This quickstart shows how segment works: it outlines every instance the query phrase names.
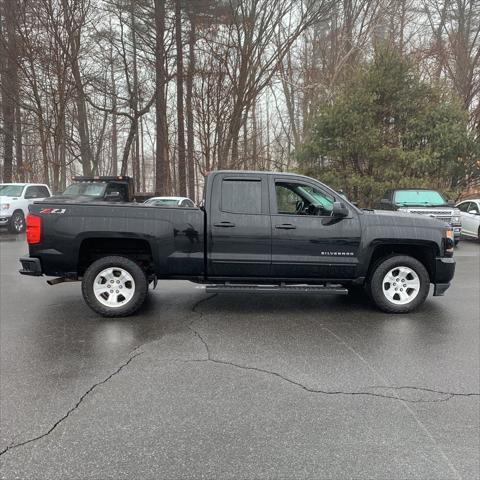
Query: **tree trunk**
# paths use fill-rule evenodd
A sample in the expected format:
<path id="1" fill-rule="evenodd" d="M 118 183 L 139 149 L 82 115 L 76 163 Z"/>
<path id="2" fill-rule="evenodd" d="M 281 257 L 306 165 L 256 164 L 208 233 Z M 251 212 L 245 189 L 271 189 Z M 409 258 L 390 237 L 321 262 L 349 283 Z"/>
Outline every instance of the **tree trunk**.
<path id="1" fill-rule="evenodd" d="M 164 195 L 169 193 L 170 175 L 167 146 L 168 136 L 166 110 L 166 101 L 165 86 L 166 82 L 165 61 L 165 47 L 164 43 L 165 25 L 165 0 L 155 0 L 155 20 L 156 38 L 155 59 L 156 81 L 156 97 L 155 101 L 156 111 L 156 140 L 155 163 L 155 195 Z"/>
<path id="2" fill-rule="evenodd" d="M 182 42 L 181 19 L 181 0 L 175 0 L 175 29 L 176 51 L 177 75 L 176 81 L 177 89 L 177 133 L 178 153 L 178 169 L 179 191 L 179 196 L 186 196 L 186 170 L 185 147 L 184 114 L 183 67 L 183 49 Z"/>
<path id="3" fill-rule="evenodd" d="M 138 78 L 137 55 L 136 25 L 134 8 L 135 4 L 134 0 L 130 0 L 131 31 L 132 47 L 133 80 L 132 108 L 135 113 L 139 110 L 139 93 Z M 134 180 L 135 190 L 140 191 L 140 170 L 139 153 L 140 149 L 139 145 L 138 122 L 136 124 L 134 135 L 134 141 L 135 141 L 132 158 L 132 168 Z"/>
<path id="4" fill-rule="evenodd" d="M 12 182 L 13 172 L 13 155 L 15 120 L 15 101 L 17 97 L 18 82 L 17 73 L 17 51 L 15 25 L 16 25 L 15 15 L 16 5 L 16 0 L 4 0 L 2 16 L 5 20 L 5 31 L 2 31 L 2 37 L 1 42 L 5 55 L 3 62 L 5 61 L 5 69 L 2 76 L 2 87 L 3 131 L 4 135 L 3 162 L 3 182 Z"/>
<path id="5" fill-rule="evenodd" d="M 90 137 L 87 113 L 86 100 L 84 88 L 80 71 L 78 56 L 80 51 L 81 29 L 81 25 L 77 25 L 74 19 L 67 17 L 71 9 L 67 0 L 62 0 L 62 4 L 65 24 L 68 32 L 68 38 L 70 49 L 70 62 L 76 91 L 75 102 L 77 109 L 78 125 L 78 129 L 80 140 L 80 151 L 83 174 L 90 177 L 92 173 L 93 155 L 90 142 Z"/>
<path id="6" fill-rule="evenodd" d="M 189 51 L 189 61 L 186 80 L 186 103 L 187 125 L 187 160 L 188 182 L 188 195 L 191 199 L 195 199 L 195 183 L 194 172 L 195 168 L 194 159 L 194 133 L 192 100 L 193 88 L 193 81 L 195 70 L 195 42 L 196 38 L 195 25 L 195 17 L 191 16 L 190 20 L 189 41 L 188 39 Z"/>
<path id="7" fill-rule="evenodd" d="M 23 162 L 23 143 L 22 120 L 21 109 L 17 90 L 16 113 L 16 129 L 15 138 L 16 160 L 16 165 L 17 177 L 19 182 L 25 182 L 25 174 Z"/>
<path id="8" fill-rule="evenodd" d="M 133 142 L 135 137 L 135 135 L 138 129 L 138 118 L 136 115 L 132 120 L 127 138 L 124 149 L 122 158 L 122 162 L 121 171 L 120 175 L 124 176 L 127 175 L 128 167 L 128 160 Z"/>

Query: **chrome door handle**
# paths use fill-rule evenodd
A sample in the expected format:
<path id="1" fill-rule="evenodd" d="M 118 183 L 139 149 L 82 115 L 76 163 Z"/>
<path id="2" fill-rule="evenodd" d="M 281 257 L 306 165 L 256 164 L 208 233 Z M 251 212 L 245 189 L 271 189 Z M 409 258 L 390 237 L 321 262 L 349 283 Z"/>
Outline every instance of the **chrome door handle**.
<path id="1" fill-rule="evenodd" d="M 275 225 L 275 228 L 279 229 L 283 229 L 287 230 L 292 229 L 296 229 L 296 226 L 295 226 L 291 224 L 287 224 L 287 223 L 285 224 Z"/>

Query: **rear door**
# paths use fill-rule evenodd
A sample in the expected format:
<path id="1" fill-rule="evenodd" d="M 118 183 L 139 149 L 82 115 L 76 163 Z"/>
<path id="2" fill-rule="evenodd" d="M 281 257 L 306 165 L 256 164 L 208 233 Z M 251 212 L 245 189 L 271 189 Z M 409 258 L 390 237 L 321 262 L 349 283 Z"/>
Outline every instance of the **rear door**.
<path id="1" fill-rule="evenodd" d="M 208 273 L 210 277 L 261 277 L 270 275 L 271 263 L 271 222 L 269 210 L 267 177 L 263 175 L 241 174 L 219 174 L 214 177 L 211 194 L 210 213 L 208 217 L 209 226 L 208 247 Z"/>
<path id="2" fill-rule="evenodd" d="M 337 198 L 329 191 L 313 181 L 304 179 L 271 176 L 270 181 L 272 221 L 272 276 L 279 278 L 347 279 L 356 277 L 361 230 L 357 212 L 349 206 L 350 214 L 346 217 L 332 217 L 333 201 L 343 201 L 341 197 Z"/>

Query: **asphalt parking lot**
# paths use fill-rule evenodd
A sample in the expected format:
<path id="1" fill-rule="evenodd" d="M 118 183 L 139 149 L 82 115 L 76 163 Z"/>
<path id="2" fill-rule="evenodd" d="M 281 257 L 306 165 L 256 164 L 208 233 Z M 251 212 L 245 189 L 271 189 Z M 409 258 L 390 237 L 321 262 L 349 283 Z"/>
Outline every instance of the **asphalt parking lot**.
<path id="1" fill-rule="evenodd" d="M 27 251 L 24 238 L 0 233 L 1 434 L 0 443 L 1 478 L 8 479 L 229 479 L 473 479 L 479 477 L 480 244 L 463 240 L 456 253 L 458 273 L 445 297 L 431 297 L 416 313 L 396 316 L 381 313 L 364 300 L 349 297 L 219 295 L 207 295 L 203 289 L 186 282 L 161 282 L 138 315 L 125 319 L 104 319 L 95 315 L 84 303 L 77 282 L 49 287 L 43 279 L 19 276 L 17 258 Z"/>

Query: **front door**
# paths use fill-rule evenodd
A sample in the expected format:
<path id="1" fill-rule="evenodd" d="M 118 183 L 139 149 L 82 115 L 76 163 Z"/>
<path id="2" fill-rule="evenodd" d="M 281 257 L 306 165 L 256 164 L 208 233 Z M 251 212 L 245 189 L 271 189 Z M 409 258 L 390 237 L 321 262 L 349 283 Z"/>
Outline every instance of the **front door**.
<path id="1" fill-rule="evenodd" d="M 361 230 L 357 212 L 351 206 L 347 217 L 332 217 L 333 201 L 342 201 L 341 197 L 336 197 L 333 193 L 314 181 L 308 180 L 277 178 L 271 175 L 270 182 L 272 221 L 272 276 L 279 278 L 289 278 L 348 279 L 355 278 L 358 261 L 358 252 Z"/>
<path id="2" fill-rule="evenodd" d="M 208 249 L 208 277 L 258 277 L 269 276 L 271 272 L 271 221 L 269 211 L 267 176 L 259 174 L 258 176 L 235 174 L 231 175 L 216 175 L 212 187 L 212 198 L 214 202 L 210 207 Z"/>

